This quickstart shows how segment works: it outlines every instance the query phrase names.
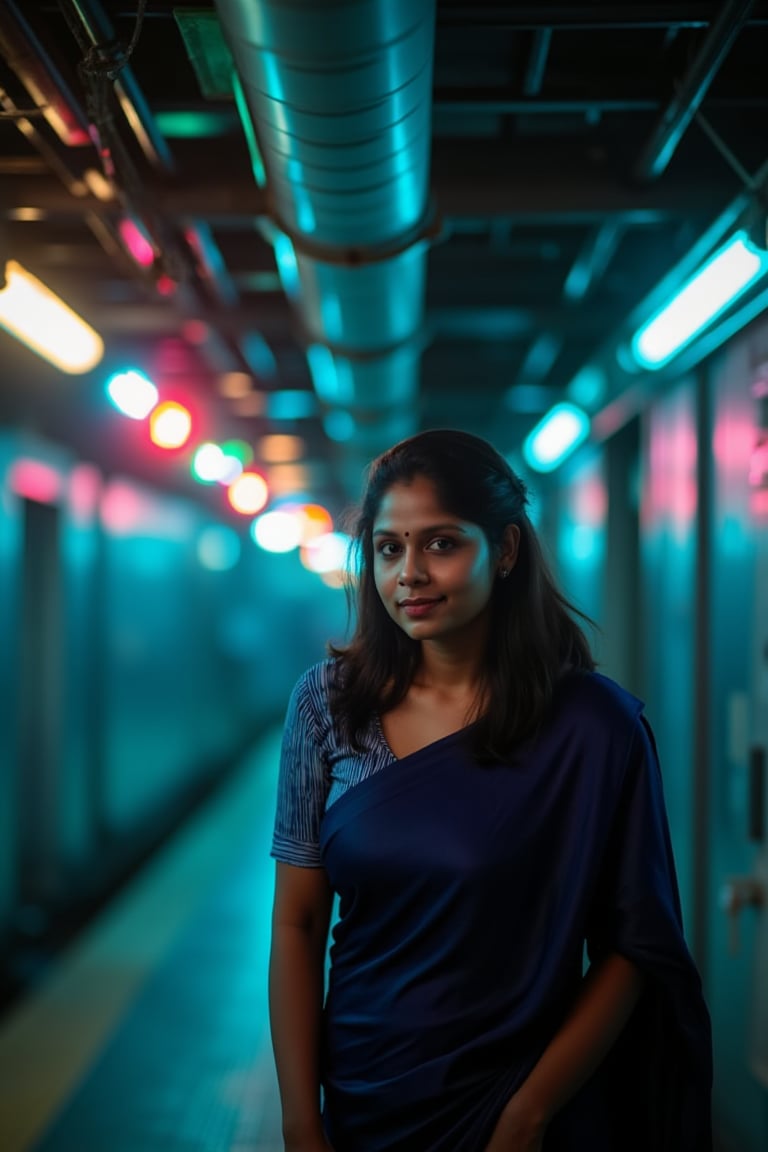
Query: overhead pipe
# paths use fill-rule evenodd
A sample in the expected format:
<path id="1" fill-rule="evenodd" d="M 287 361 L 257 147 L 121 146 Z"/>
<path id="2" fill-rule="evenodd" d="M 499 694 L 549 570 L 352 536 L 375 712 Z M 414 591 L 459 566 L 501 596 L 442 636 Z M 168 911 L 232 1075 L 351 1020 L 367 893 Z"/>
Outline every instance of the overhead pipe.
<path id="1" fill-rule="evenodd" d="M 115 82 L 115 94 L 125 117 L 146 158 L 153 167 L 164 172 L 171 172 L 174 167 L 172 154 L 163 136 L 158 130 L 146 101 L 129 65 L 125 65 Z M 111 24 L 103 9 L 95 0 L 67 0 L 68 17 L 76 21 L 92 46 L 113 43 L 116 38 Z"/>
<path id="2" fill-rule="evenodd" d="M 324 348 L 324 354 L 308 357 L 319 396 L 328 413 L 328 434 L 341 442 L 342 472 L 359 489 L 358 465 L 396 438 L 415 430 L 430 215 L 429 186 L 435 0 L 215 0 L 264 162 L 270 215 L 276 230 L 291 242 L 297 285 L 293 298 L 310 348 Z"/>
<path id="3" fill-rule="evenodd" d="M 222 303 L 232 303 L 235 298 L 234 287 L 228 277 L 210 229 L 205 222 L 190 218 L 183 229 L 184 241 L 153 227 L 163 218 L 158 209 L 157 193 L 152 194 L 142 181 L 140 194 L 135 203 L 138 180 L 132 179 L 133 187 L 119 187 L 120 171 L 115 176 L 121 196 L 129 209 L 133 208 L 146 224 L 163 257 L 170 258 L 170 272 L 175 272 L 174 261 L 183 270 L 195 264 L 204 283 Z M 125 63 L 114 82 L 114 90 L 128 126 L 144 156 L 154 169 L 167 176 L 172 175 L 175 168 L 172 152 L 159 128 L 129 63 Z M 116 39 L 110 20 L 98 0 L 68 0 L 66 13 L 81 48 L 86 42 L 93 47 L 112 44 Z M 242 352 L 235 353 L 226 342 L 209 329 L 202 346 L 213 372 L 223 372 L 244 367 L 248 361 Z M 199 312 L 204 301 L 197 284 L 181 283 L 178 288 L 177 301 L 179 308 L 192 314 Z"/>
<path id="4" fill-rule="evenodd" d="M 717 73 L 738 35 L 749 19 L 755 0 L 726 0 L 712 24 L 697 55 L 674 96 L 662 114 L 637 161 L 633 173 L 635 180 L 647 182 L 660 176 L 666 169 L 683 135 L 693 119 Z"/>
<path id="5" fill-rule="evenodd" d="M 34 32 L 13 0 L 6 0 L 5 6 L 0 6 L 0 52 L 18 77 L 61 142 L 67 147 L 91 145 L 87 119 L 65 80 L 48 55 L 44 58 L 43 50 Z"/>

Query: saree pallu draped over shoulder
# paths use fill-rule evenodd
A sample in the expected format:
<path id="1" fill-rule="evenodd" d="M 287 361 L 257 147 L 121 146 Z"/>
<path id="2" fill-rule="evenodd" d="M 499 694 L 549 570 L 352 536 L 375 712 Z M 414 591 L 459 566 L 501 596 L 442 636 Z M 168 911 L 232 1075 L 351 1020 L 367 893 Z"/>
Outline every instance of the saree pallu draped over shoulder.
<path id="1" fill-rule="evenodd" d="M 711 1041 L 698 976 L 683 939 L 679 902 L 655 750 L 638 701 L 603 676 L 585 673 L 568 676 L 559 689 L 551 723 L 509 763 L 481 766 L 471 757 L 471 728 L 447 737 L 395 762 L 350 789 L 326 811 L 321 828 L 322 861 L 341 903 L 333 935 L 329 986 L 324 1013 L 322 1065 L 325 1125 L 335 1152 L 483 1152 L 503 1108 L 551 1040 L 580 992 L 585 941 L 592 961 L 619 951 L 647 973 L 646 988 L 629 1025 L 599 1071 L 551 1122 L 544 1152 L 709 1152 L 710 1144 Z"/>

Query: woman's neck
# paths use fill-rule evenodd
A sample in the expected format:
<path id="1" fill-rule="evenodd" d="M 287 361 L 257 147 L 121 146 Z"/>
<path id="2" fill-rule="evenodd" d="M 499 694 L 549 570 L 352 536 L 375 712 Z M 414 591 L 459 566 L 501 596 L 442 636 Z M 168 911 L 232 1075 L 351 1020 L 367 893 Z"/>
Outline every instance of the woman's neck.
<path id="1" fill-rule="evenodd" d="M 448 645 L 433 641 L 423 641 L 421 651 L 421 659 L 413 683 L 418 689 L 447 694 L 474 694 L 479 690 L 484 679 L 483 670 L 485 650 L 479 650 L 476 643 L 464 646 Z"/>

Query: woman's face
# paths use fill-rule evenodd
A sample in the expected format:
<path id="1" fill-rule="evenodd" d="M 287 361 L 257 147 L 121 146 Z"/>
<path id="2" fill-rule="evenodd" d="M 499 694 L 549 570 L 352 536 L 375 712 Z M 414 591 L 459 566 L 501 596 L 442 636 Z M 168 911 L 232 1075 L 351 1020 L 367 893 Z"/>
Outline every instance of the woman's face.
<path id="1" fill-rule="evenodd" d="M 413 639 L 446 641 L 464 636 L 486 617 L 494 582 L 503 561 L 495 562 L 486 536 L 478 524 L 460 519 L 443 508 L 433 483 L 423 476 L 416 476 L 410 483 L 395 483 L 385 494 L 373 524 L 374 581 L 383 605 L 396 624 Z"/>

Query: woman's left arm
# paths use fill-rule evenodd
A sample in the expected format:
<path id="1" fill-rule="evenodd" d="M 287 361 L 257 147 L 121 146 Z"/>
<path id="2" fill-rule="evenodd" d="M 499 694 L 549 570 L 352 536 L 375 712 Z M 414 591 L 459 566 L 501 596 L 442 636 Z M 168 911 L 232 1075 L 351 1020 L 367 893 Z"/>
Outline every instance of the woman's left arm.
<path id="1" fill-rule="evenodd" d="M 642 992 L 644 977 L 637 967 L 619 953 L 612 953 L 590 968 L 584 980 L 580 994 L 572 1010 L 526 1079 L 507 1103 L 485 1152 L 539 1152 L 547 1126 L 554 1114 L 571 1098 L 596 1070 L 615 1042 L 628 1020 Z"/>

